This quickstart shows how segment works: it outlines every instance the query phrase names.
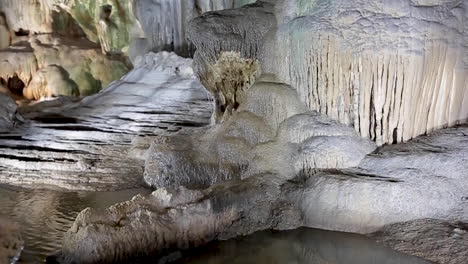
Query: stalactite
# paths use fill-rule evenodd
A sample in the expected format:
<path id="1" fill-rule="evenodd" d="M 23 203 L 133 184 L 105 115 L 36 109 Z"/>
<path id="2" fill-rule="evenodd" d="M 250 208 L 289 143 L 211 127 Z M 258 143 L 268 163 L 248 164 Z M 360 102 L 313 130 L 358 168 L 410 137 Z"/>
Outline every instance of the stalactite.
<path id="1" fill-rule="evenodd" d="M 310 108 L 346 124 L 353 125 L 362 136 L 370 138 L 380 144 L 402 142 L 440 128 L 454 125 L 468 119 L 467 92 L 467 82 L 468 70 L 455 67 L 458 57 L 462 56 L 459 50 L 453 49 L 442 44 L 428 43 L 425 54 L 401 54 L 391 51 L 386 51 L 378 54 L 371 52 L 353 53 L 352 51 L 343 49 L 341 43 L 333 37 L 323 35 L 318 37 L 304 40 L 303 37 L 292 36 L 288 45 L 292 47 L 287 49 L 295 63 L 290 63 L 286 73 L 280 73 L 280 77 L 287 74 L 293 87 L 297 89 L 299 96 Z M 301 58 L 301 54 L 306 54 L 305 58 Z"/>

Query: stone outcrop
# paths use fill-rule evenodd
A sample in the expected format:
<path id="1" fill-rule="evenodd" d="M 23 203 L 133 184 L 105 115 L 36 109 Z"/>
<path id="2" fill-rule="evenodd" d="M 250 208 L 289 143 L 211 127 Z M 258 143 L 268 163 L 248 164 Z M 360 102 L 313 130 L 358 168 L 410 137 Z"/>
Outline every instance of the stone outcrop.
<path id="1" fill-rule="evenodd" d="M 213 94 L 216 104 L 214 119 L 219 122 L 228 117 L 236 110 L 245 92 L 254 82 L 261 72 L 257 61 L 262 45 L 264 36 L 276 23 L 273 11 L 273 5 L 265 2 L 258 2 L 241 8 L 214 12 L 209 12 L 195 19 L 189 24 L 188 33 L 190 39 L 197 48 L 194 58 L 196 72 L 204 86 Z"/>
<path id="2" fill-rule="evenodd" d="M 393 263 L 406 264 L 428 264 L 432 262 L 398 252 L 377 243 L 361 235 L 306 228 L 297 228 L 299 229 L 278 232 L 269 230 L 257 232 L 248 236 L 243 236 L 226 241 L 213 242 L 204 247 L 194 250 L 185 256 L 183 252 L 174 255 L 182 257 L 172 263 L 178 264 L 187 263 L 193 264 L 252 263 L 263 263 L 278 264 L 294 262 L 298 263 L 325 264 L 370 263 L 389 264 Z"/>
<path id="3" fill-rule="evenodd" d="M 241 181 L 215 186 L 202 191 L 188 190 L 183 187 L 172 189 L 161 188 L 147 196 L 136 196 L 131 201 L 113 206 L 104 211 L 88 209 L 82 212 L 66 235 L 61 253 L 57 257 L 61 263 L 94 263 L 98 262 L 113 263 L 119 263 L 134 262 L 138 255 L 154 260 L 174 250 L 185 249 L 204 244 L 209 241 L 216 239 L 224 239 L 253 232 L 257 230 L 275 227 L 280 229 L 294 227 L 299 225 L 300 215 L 285 202 L 280 199 L 284 196 L 280 187 L 274 180 L 274 175 L 267 174 Z"/>
<path id="4" fill-rule="evenodd" d="M 226 122 L 197 132 L 186 132 L 179 135 L 161 138 L 153 143 L 148 153 L 145 171 L 145 181 L 152 186 L 157 187 L 198 186 L 198 188 L 216 183 L 265 172 L 271 172 L 288 177 L 304 171 L 328 168 L 344 168 L 357 166 L 364 156 L 374 150 L 376 146 L 370 141 L 359 137 L 352 128 L 333 121 L 315 112 L 309 111 L 305 105 L 298 100 L 295 90 L 287 85 L 268 81 L 268 75 L 259 79 L 246 93 L 239 106 L 239 112 L 235 112 Z M 325 133 L 324 128 L 335 133 L 331 134 Z"/>
<path id="5" fill-rule="evenodd" d="M 28 99 L 35 100 L 63 95 L 68 96 L 84 96 L 96 93 L 116 79 L 120 77 L 128 71 L 129 67 L 122 58 L 109 57 L 100 53 L 100 47 L 84 39 L 69 39 L 45 34 L 28 37 L 28 42 L 23 41 L 15 42 L 7 49 L 0 50 L 0 69 L 0 80 L 6 88 L 16 96 L 23 96 Z M 15 80 L 20 85 L 14 85 L 11 80 Z"/>
<path id="6" fill-rule="evenodd" d="M 34 83 L 24 94 L 27 99 L 37 100 L 49 96 L 63 95 L 67 96 L 74 95 L 85 96 L 96 93 L 113 81 L 119 78 L 131 68 L 130 63 L 135 63 L 137 58 L 151 51 L 170 50 L 186 56 L 193 54 L 193 45 L 186 39 L 185 30 L 190 20 L 207 11 L 238 7 L 254 1 L 236 0 L 215 1 L 209 0 L 172 1 L 166 0 L 131 0 L 68 1 L 56 0 L 31 0 L 23 1 L 5 0 L 0 3 L 0 51 L 1 78 L 6 82 L 11 78 L 18 77 L 26 88 L 29 85 L 33 77 L 38 74 Z M 45 75 L 59 81 L 61 85 L 48 85 L 44 81 Z M 23 95 L 21 91 L 12 93 L 14 97 Z M 52 70 L 49 66 L 63 68 L 59 74 L 56 68 Z"/>
<path id="7" fill-rule="evenodd" d="M 183 126 L 202 126 L 208 123 L 212 106 L 208 95 L 194 75 L 191 66 L 191 59 L 183 59 L 172 53 L 147 54 L 136 62 L 136 68 L 98 94 L 84 98 L 78 102 L 74 99 L 61 97 L 52 101 L 43 101 L 32 105 L 22 106 L 19 110 L 26 119 L 25 123 L 6 133 L 0 135 L 0 182 L 18 185 L 41 185 L 78 190 L 115 190 L 141 185 L 144 166 L 144 152 L 148 148 L 152 138 L 170 131 L 177 131 Z M 7 117 L 11 117 L 12 112 L 8 112 Z M 0 104 L 0 112 L 4 105 Z"/>
<path id="8" fill-rule="evenodd" d="M 17 121 L 21 120 L 21 118 L 17 113 L 17 106 L 15 102 L 8 96 L 4 95 L 0 92 L 0 133 L 3 133 L 13 129 L 14 126 Z"/>
<path id="9" fill-rule="evenodd" d="M 468 229 L 466 223 L 456 222 L 447 222 L 431 219 L 423 219 L 419 220 L 394 224 L 386 226 L 381 230 L 369 236 L 384 244 L 399 251 L 424 258 L 436 262 L 434 263 L 455 264 L 464 263 L 468 257 Z"/>
<path id="10" fill-rule="evenodd" d="M 171 0 L 136 0 L 134 3 L 136 16 L 144 34 L 139 38 L 135 39 L 132 46 L 135 52 L 139 52 L 138 47 L 148 50 L 158 51 L 163 50 L 172 50 L 181 55 L 185 56 L 193 54 L 194 48 L 192 44 L 187 40 L 186 31 L 190 21 L 206 12 L 210 11 L 236 8 L 249 3 L 256 2 L 254 0 Z"/>
<path id="11" fill-rule="evenodd" d="M 274 172 L 257 174 L 217 183 L 203 190 L 187 190 L 184 186 L 160 188 L 147 197 L 137 196 L 132 201 L 114 206 L 105 211 L 86 210 L 81 213 L 73 226 L 67 233 L 60 258 L 65 263 L 79 262 L 86 263 L 132 259 L 142 254 L 153 261 L 174 251 L 204 244 L 212 239 L 224 239 L 268 228 L 286 229 L 304 226 L 362 233 L 374 232 L 384 228 L 378 240 L 387 241 L 398 250 L 398 245 L 405 245 L 402 251 L 439 261 L 437 250 L 431 253 L 411 241 L 423 241 L 418 239 L 398 241 L 403 234 L 395 232 L 385 233 L 389 224 L 426 218 L 442 219 L 446 221 L 468 222 L 466 191 L 466 160 L 468 126 L 441 130 L 429 136 L 418 138 L 405 144 L 382 147 L 372 154 L 366 156 L 357 167 L 344 169 L 317 169 L 310 172 L 286 176 Z M 450 246 L 438 248 L 443 252 L 449 252 L 452 246 L 457 257 L 451 263 L 464 263 L 459 261 L 467 250 L 463 224 L 458 225 L 463 227 L 449 234 L 460 234 L 461 238 L 446 238 L 451 241 Z M 420 167 L 429 162 L 440 171 Z M 458 167 L 452 169 L 459 174 L 449 172 L 455 162 Z M 405 158 L 406 162 L 390 162 Z M 275 161 L 280 163 L 284 156 Z M 414 239 L 409 231 L 408 238 Z"/>
<path id="12" fill-rule="evenodd" d="M 265 8 L 266 3 L 261 2 L 235 10 L 208 13 L 196 19 L 189 28 L 190 37 L 199 50 L 195 53 L 196 69 L 202 81 L 218 100 L 221 107 L 226 100 L 224 90 L 235 91 L 248 89 L 256 76 L 257 72 L 272 73 L 282 82 L 291 85 L 297 92 L 300 99 L 310 108 L 345 124 L 352 125 L 361 136 L 370 138 L 379 145 L 402 142 L 437 129 L 465 122 L 468 118 L 467 95 L 468 48 L 466 44 L 467 16 L 467 3 L 461 0 L 421 2 L 402 0 L 379 4 L 369 0 L 349 1 L 292 1 L 273 1 L 274 7 Z M 222 52 L 241 52 L 240 58 L 258 59 L 259 69 L 238 75 L 240 79 L 228 78 L 229 71 L 217 72 L 216 76 L 227 74 L 224 82 L 209 83 L 206 79 L 213 80 L 207 66 L 214 67 Z M 244 32 L 248 23 L 248 33 L 229 37 L 229 32 Z M 266 9 L 273 12 L 275 19 L 269 19 Z M 250 17 L 242 22 L 233 21 L 238 17 Z M 248 14 L 261 10 L 253 19 Z M 250 32 L 257 32 L 253 42 Z M 260 23 L 267 18 L 268 23 Z"/>
<path id="13" fill-rule="evenodd" d="M 378 4 L 373 1 L 361 0 L 357 1 L 309 1 L 288 1 L 296 10 L 294 16 L 298 18 L 282 24 L 274 34 L 266 41 L 262 65 L 264 71 L 274 73 L 283 81 L 296 88 L 300 97 L 309 107 L 344 123 L 353 125 L 358 133 L 375 141 L 378 145 L 401 142 L 437 129 L 465 122 L 468 118 L 467 96 L 468 88 L 468 56 L 467 41 L 468 17 L 466 1 L 419 1 L 401 0 Z"/>

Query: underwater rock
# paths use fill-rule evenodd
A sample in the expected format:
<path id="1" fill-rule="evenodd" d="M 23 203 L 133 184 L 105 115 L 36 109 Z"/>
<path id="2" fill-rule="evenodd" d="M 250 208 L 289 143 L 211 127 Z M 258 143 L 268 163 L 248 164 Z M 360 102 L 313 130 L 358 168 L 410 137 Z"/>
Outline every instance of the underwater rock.
<path id="1" fill-rule="evenodd" d="M 19 228 L 16 224 L 0 216 L 0 263 L 8 264 L 17 262 L 23 249 L 24 245 L 24 241 L 22 240 Z"/>

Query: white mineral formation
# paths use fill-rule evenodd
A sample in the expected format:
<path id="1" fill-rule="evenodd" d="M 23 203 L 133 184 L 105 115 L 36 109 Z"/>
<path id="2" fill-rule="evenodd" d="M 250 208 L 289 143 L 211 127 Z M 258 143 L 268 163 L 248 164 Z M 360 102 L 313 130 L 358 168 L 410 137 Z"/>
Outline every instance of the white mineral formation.
<path id="1" fill-rule="evenodd" d="M 59 95 L 72 96 L 84 96 L 96 93 L 112 81 L 119 78 L 128 71 L 128 67 L 122 59 L 109 57 L 102 54 L 99 47 L 85 39 L 77 39 L 58 37 L 47 34 L 32 36 L 26 39 L 30 42 L 18 41 L 12 44 L 8 49 L 0 50 L 0 77 L 8 90 L 12 90 L 18 95 L 22 95 L 27 98 L 37 100 Z M 19 88 L 12 85 L 11 79 L 20 84 Z"/>
<path id="2" fill-rule="evenodd" d="M 364 158 L 359 166 L 347 169 L 317 170 L 284 177 L 273 173 L 263 173 L 215 184 L 203 190 L 188 190 L 182 186 L 158 189 L 150 195 L 133 197 L 132 201 L 115 205 L 104 211 L 88 209 L 80 213 L 74 225 L 67 233 L 59 259 L 66 263 L 81 262 L 85 263 L 133 260 L 132 256 L 144 255 L 154 261 L 165 255 L 164 250 L 170 248 L 185 249 L 193 245 L 201 245 L 210 240 L 227 238 L 250 233 L 262 229 L 287 229 L 304 226 L 362 233 L 374 232 L 385 226 L 383 233 L 373 234 L 381 240 L 406 252 L 448 263 L 461 264 L 466 257 L 466 225 L 450 227 L 445 224 L 442 231 L 435 225 L 429 225 L 429 231 L 441 240 L 435 240 L 424 234 L 424 227 L 414 224 L 391 226 L 395 223 L 433 217 L 443 221 L 457 221 L 466 222 L 468 218 L 467 201 L 467 164 L 468 145 L 466 140 L 468 129 L 467 125 L 438 131 L 429 136 L 419 137 L 407 143 L 383 147 Z M 316 133 L 322 133 L 325 128 L 319 128 Z M 149 256 L 144 252 L 157 252 Z M 453 252 L 455 256 L 449 256 L 447 252 Z M 179 164 L 173 163 L 176 170 Z"/>
<path id="3" fill-rule="evenodd" d="M 310 111 L 298 98 L 295 90 L 287 85 L 269 81 L 268 76 L 261 76 L 257 82 L 245 92 L 245 96 L 240 101 L 239 109 L 225 122 L 200 131 L 183 132 L 176 136 L 162 137 L 154 142 L 148 153 L 145 170 L 145 181 L 152 186 L 174 188 L 180 185 L 199 188 L 230 180 L 248 177 L 266 172 L 273 173 L 286 177 L 314 169 L 337 168 L 345 168 L 357 166 L 364 157 L 375 149 L 375 144 L 369 140 L 359 137 L 352 128 L 331 120 L 325 116 Z"/>
<path id="4" fill-rule="evenodd" d="M 184 34 L 189 21 L 207 11 L 235 8 L 256 1 L 252 0 L 120 0 L 91 0 L 79 1 L 57 0 L 28 0 L 24 1 L 4 0 L 0 4 L 0 10 L 5 13 L 10 29 L 18 33 L 61 33 L 69 36 L 74 35 L 85 36 L 90 40 L 101 45 L 104 53 L 113 52 L 122 52 L 130 55 L 132 59 L 149 51 L 171 50 L 183 55 L 188 55 L 192 53 L 192 48 Z"/>
<path id="5" fill-rule="evenodd" d="M 47 98 L 56 97 L 61 95 L 70 96 L 78 96 L 80 93 L 78 87 L 76 83 L 69 79 L 68 73 L 62 68 L 56 65 L 48 65 L 35 73 L 31 81 L 27 87 L 23 91 L 23 95 L 27 98 L 34 99 L 38 100 L 42 98 Z"/>
<path id="6" fill-rule="evenodd" d="M 179 130 L 181 126 L 203 126 L 209 122 L 212 105 L 208 94 L 194 75 L 191 66 L 191 59 L 184 59 L 172 53 L 163 52 L 156 54 L 151 53 L 137 60 L 136 67 L 120 80 L 116 81 L 99 93 L 75 103 L 63 97 L 52 101 L 42 101 L 30 106 L 21 107 L 27 122 L 12 130 L 10 120 L 13 113 L 10 108 L 6 108 L 7 112 L 3 115 L 4 107 L 10 104 L 17 108 L 10 98 L 0 95 L 0 131 L 5 117 L 10 131 L 0 136 L 0 182 L 19 185 L 36 185 L 54 186 L 77 190 L 103 190 L 122 189 L 141 185 L 144 165 L 144 152 L 149 146 L 149 141 L 157 135 Z M 3 104 L 3 97 L 9 104 Z"/>
<path id="7" fill-rule="evenodd" d="M 352 125 L 360 135 L 371 139 L 379 145 L 402 142 L 419 135 L 441 128 L 465 122 L 468 118 L 468 38 L 468 11 L 467 2 L 461 0 L 423 1 L 399 0 L 382 3 L 369 0 L 348 1 L 344 0 L 322 1 L 292 1 L 271 1 L 275 6 L 262 2 L 238 9 L 207 13 L 193 21 L 189 28 L 189 37 L 198 48 L 195 56 L 196 70 L 205 86 L 213 93 L 221 112 L 228 108 L 223 100 L 227 91 L 247 90 L 252 84 L 259 71 L 276 75 L 278 81 L 291 85 L 297 92 L 300 99 L 310 108 L 345 124 Z M 215 75 L 223 77 L 221 81 L 213 82 L 212 73 L 226 52 L 239 52 L 241 58 L 259 60 L 259 69 L 237 79 L 230 77 L 228 70 Z M 272 11 L 277 20 L 269 18 Z M 257 32 L 252 40 L 251 32 Z"/>
<path id="8" fill-rule="evenodd" d="M 437 129 L 465 122 L 468 118 L 468 2 L 461 0 L 445 0 L 423 1 L 408 0 L 380 1 L 361 0 L 355 1 L 340 0 L 326 1 L 292 1 L 288 1 L 289 9 L 276 9 L 278 17 L 284 19 L 277 29 L 268 36 L 261 58 L 263 71 L 276 74 L 279 79 L 295 87 L 301 100 L 310 108 L 346 124 L 353 125 L 358 133 L 375 141 L 378 145 L 401 142 Z"/>
<path id="9" fill-rule="evenodd" d="M 248 3 L 256 2 L 254 0 L 135 0 L 135 12 L 144 34 L 144 40 L 139 40 L 147 42 L 145 45 L 151 49 L 156 51 L 163 50 L 173 50 L 179 54 L 188 55 L 193 52 L 193 48 L 187 40 L 186 33 L 186 29 L 190 20 L 208 11 L 236 8 Z"/>

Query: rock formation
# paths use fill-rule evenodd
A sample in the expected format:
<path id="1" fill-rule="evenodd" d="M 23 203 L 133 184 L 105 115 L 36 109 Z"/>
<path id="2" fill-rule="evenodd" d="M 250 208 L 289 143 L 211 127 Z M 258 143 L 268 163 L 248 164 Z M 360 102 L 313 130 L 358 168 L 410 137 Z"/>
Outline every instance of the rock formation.
<path id="1" fill-rule="evenodd" d="M 15 43 L 7 49 L 0 51 L 2 73 L 0 71 L 0 77 L 10 91 L 19 96 L 23 96 L 29 99 L 36 100 L 62 95 L 73 96 L 83 96 L 92 94 L 97 92 L 114 80 L 120 77 L 128 70 L 128 66 L 120 60 L 109 58 L 101 54 L 99 47 L 83 39 L 79 40 L 78 44 L 72 44 L 75 40 L 54 37 L 50 35 L 40 35 L 29 38 L 30 43 L 20 42 Z M 18 88 L 8 84 L 13 78 L 20 84 Z"/>
<path id="2" fill-rule="evenodd" d="M 238 108 L 239 101 L 246 89 L 250 87 L 261 72 L 257 61 L 262 44 L 263 37 L 275 24 L 275 19 L 273 11 L 273 5 L 263 2 L 258 2 L 241 8 L 207 13 L 193 20 L 188 29 L 189 37 L 197 48 L 194 58 L 196 72 L 204 86 L 212 93 L 216 100 L 215 121 L 221 122 L 225 114 L 228 116 Z"/>
<path id="3" fill-rule="evenodd" d="M 467 67 L 465 37 L 467 4 L 458 0 L 436 1 L 401 0 L 377 4 L 371 1 L 261 1 L 238 9 L 207 13 L 193 20 L 187 33 L 197 48 L 194 58 L 196 74 L 215 99 L 215 124 L 207 128 L 183 130 L 175 135 L 155 137 L 146 155 L 144 181 L 157 189 L 151 195 L 135 197 L 132 201 L 115 205 L 104 212 L 90 209 L 82 212 L 66 235 L 63 248 L 57 258 L 65 263 L 124 262 L 138 256 L 159 259 L 175 251 L 202 245 L 211 240 L 228 238 L 262 229 L 287 229 L 303 226 L 359 233 L 384 232 L 373 235 L 393 246 L 406 245 L 405 251 L 439 261 L 444 258 L 448 247 L 431 247 L 433 254 L 422 254 L 420 246 L 409 246 L 406 241 L 394 242 L 399 236 L 397 223 L 431 218 L 443 222 L 468 221 L 467 184 L 468 126 L 456 124 L 466 120 Z M 465 238 L 459 246 L 449 245 L 455 251 L 454 263 L 464 258 Z M 458 239 L 446 240 L 451 244 L 460 243 Z M 437 131 L 432 130 L 447 126 L 455 126 Z M 379 147 L 387 143 L 399 143 Z"/>
<path id="4" fill-rule="evenodd" d="M 196 19 L 189 29 L 191 39 L 199 48 L 195 56 L 195 64 L 213 67 L 221 61 L 223 52 L 240 52 L 240 58 L 258 59 L 262 73 L 274 73 L 279 81 L 289 84 L 296 89 L 300 100 L 310 108 L 346 124 L 352 125 L 360 135 L 374 140 L 378 145 L 401 142 L 436 129 L 462 123 L 468 119 L 467 96 L 467 59 L 468 53 L 466 45 L 467 7 L 465 1 L 420 1 L 400 0 L 378 5 L 370 1 L 277 1 L 274 8 L 262 3 L 234 11 L 224 11 L 216 13 L 208 13 Z M 233 23 L 233 15 L 240 11 L 245 17 L 251 12 L 257 12 L 254 18 L 244 20 L 250 26 L 264 32 L 270 30 L 268 34 L 256 34 L 254 43 L 248 33 L 235 35 L 231 40 L 222 30 L 209 31 L 201 28 L 227 28 L 233 32 L 243 32 L 246 28 L 243 23 Z M 227 76 L 213 84 L 203 82 L 217 97 L 223 89 L 246 89 L 250 84 L 230 84 L 231 77 Z M 266 16 L 260 16 L 273 9 L 277 22 L 261 23 Z M 202 80 L 209 67 L 196 68 Z M 249 76 L 242 76 L 242 80 L 248 80 L 256 76 L 258 69 Z M 217 40 L 226 38 L 220 46 Z M 244 50 L 257 52 L 253 56 Z"/>
<path id="5" fill-rule="evenodd" d="M 4 95 L 0 92 L 0 133 L 3 133 L 11 130 L 14 126 L 17 121 L 21 120 L 21 118 L 17 113 L 17 106 L 15 102 L 8 96 Z"/>
<path id="6" fill-rule="evenodd" d="M 208 123 L 212 105 L 208 95 L 194 75 L 191 66 L 191 59 L 183 59 L 174 54 L 161 53 L 148 55 L 139 59 L 134 69 L 118 81 L 96 95 L 87 97 L 78 102 L 65 98 L 60 98 L 53 101 L 43 101 L 30 106 L 22 106 L 19 110 L 28 121 L 7 133 L 0 135 L 0 182 L 19 185 L 48 185 L 77 190 L 108 190 L 123 189 L 140 185 L 144 166 L 144 152 L 149 145 L 150 138 L 168 131 L 177 131 L 182 126 L 202 126 Z M 11 119 L 14 110 L 2 115 Z M 11 99 L 6 98 L 11 105 L 17 107 Z M 0 115 L 4 106 L 3 102 L 0 106 Z"/>
<path id="7" fill-rule="evenodd" d="M 322 169 L 287 177 L 274 173 L 264 173 L 214 184 L 204 190 L 188 190 L 184 187 L 159 188 L 149 196 L 137 196 L 131 201 L 113 206 L 106 211 L 86 210 L 80 213 L 74 225 L 67 233 L 60 259 L 65 263 L 76 261 L 83 263 L 92 263 L 98 261 L 124 261 L 142 254 L 155 260 L 174 251 L 204 244 L 212 239 L 224 239 L 268 228 L 287 229 L 304 226 L 362 233 L 374 232 L 389 224 L 426 218 L 433 218 L 449 221 L 468 221 L 466 201 L 466 162 L 462 162 L 466 157 L 468 149 L 466 138 L 468 126 L 441 130 L 430 136 L 422 137 L 407 144 L 384 147 L 363 159 L 359 166 L 346 169 Z M 421 248 L 409 245 L 403 251 L 410 253 L 423 251 L 433 256 L 432 260 L 440 260 L 436 256 L 448 253 L 450 248 L 459 248 L 457 255 L 462 257 L 467 248 L 455 238 L 445 247 L 431 247 L 430 254 Z M 388 240 L 390 245 L 407 242 L 397 242 L 399 233 L 393 232 L 379 235 L 378 240 Z M 455 164 L 459 167 L 453 168 L 458 174 L 445 171 Z M 430 160 L 432 167 L 424 168 Z M 404 159 L 409 162 L 402 162 L 397 159 Z M 431 168 L 441 168 L 437 172 Z"/>
<path id="8" fill-rule="evenodd" d="M 438 263 L 453 264 L 464 263 L 468 257 L 468 231 L 466 223 L 456 222 L 444 222 L 439 220 L 429 219 L 423 219 L 395 224 L 386 226 L 378 232 L 369 235 L 378 241 L 399 251 L 424 258 Z"/>
<path id="9" fill-rule="evenodd" d="M 172 50 L 184 55 L 190 55 L 193 49 L 185 36 L 185 28 L 189 20 L 207 11 L 236 7 L 246 2 L 229 0 L 221 2 L 208 0 L 190 1 L 154 1 L 136 0 L 132 1 L 114 0 L 85 1 L 31 0 L 24 2 L 8 0 L 0 2 L 0 45 L 1 69 L 0 77 L 6 82 L 17 76 L 24 86 L 16 92 L 16 96 L 24 96 L 28 99 L 37 100 L 57 95 L 74 96 L 84 96 L 96 93 L 129 70 L 128 55 L 132 62 L 149 51 Z M 54 87 L 46 82 L 47 76 L 58 82 Z M 10 35 L 15 37 L 11 43 Z"/>
<path id="10" fill-rule="evenodd" d="M 149 195 L 140 195 L 104 210 L 87 209 L 80 213 L 63 241 L 63 249 L 55 258 L 62 263 L 110 263 L 160 259 L 174 252 L 265 229 L 289 229 L 301 226 L 368 234 L 398 249 L 437 261 L 446 261 L 448 251 L 454 251 L 453 263 L 463 259 L 467 248 L 464 222 L 468 222 L 468 161 L 468 125 L 468 88 L 467 3 L 461 0 L 331 1 L 278 0 L 258 1 L 236 9 L 203 13 L 252 1 L 112 0 L 86 1 L 30 0 L 27 6 L 8 0 L 0 4 L 7 20 L 3 27 L 16 33 L 9 47 L 1 51 L 1 86 L 13 96 L 23 95 L 32 99 L 62 95 L 88 95 L 120 76 L 127 66 L 122 56 L 129 56 L 135 68 L 98 94 L 79 100 L 67 97 L 20 107 L 19 111 L 27 120 L 15 128 L 15 106 L 0 108 L 0 127 L 8 128 L 0 136 L 0 182 L 21 185 L 41 184 L 79 190 L 106 190 L 133 187 L 145 183 L 157 189 Z M 435 247 L 432 240 L 425 247 L 409 244 L 427 240 L 422 233 L 425 223 L 436 228 L 434 234 L 445 238 L 448 247 Z M 197 48 L 193 61 L 167 52 L 137 56 L 150 50 L 168 49 L 187 55 L 193 51 L 192 42 Z M 20 10 L 31 15 L 13 20 Z"/>

